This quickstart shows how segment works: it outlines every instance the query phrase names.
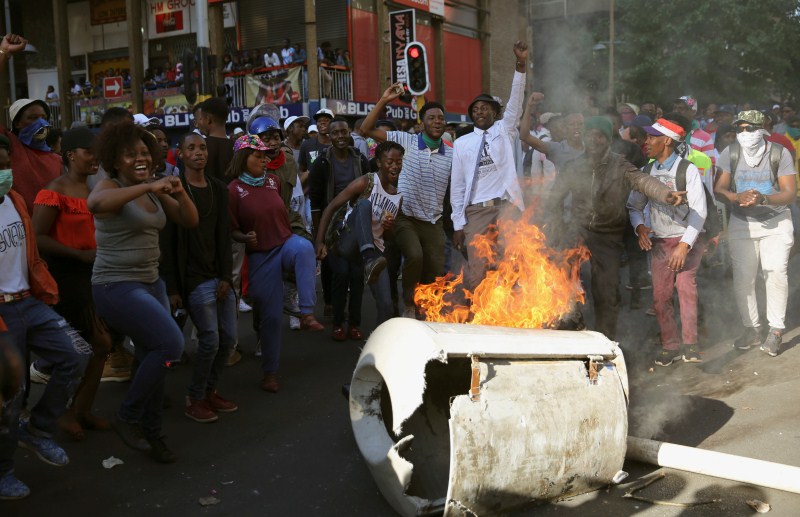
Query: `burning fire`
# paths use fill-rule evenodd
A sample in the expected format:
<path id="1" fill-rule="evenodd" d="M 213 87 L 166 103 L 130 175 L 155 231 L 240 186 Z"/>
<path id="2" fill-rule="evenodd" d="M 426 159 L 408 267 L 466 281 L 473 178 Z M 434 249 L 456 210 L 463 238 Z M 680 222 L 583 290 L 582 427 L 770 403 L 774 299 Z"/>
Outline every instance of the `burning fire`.
<path id="1" fill-rule="evenodd" d="M 520 220 L 500 220 L 483 235 L 475 237 L 471 251 L 486 259 L 488 264 L 486 277 L 472 293 L 464 289 L 466 298 L 471 300 L 471 306 L 459 305 L 456 300 L 462 288 L 463 273 L 438 278 L 431 284 L 417 286 L 414 299 L 428 321 L 466 323 L 523 328 L 547 328 L 557 323 L 560 318 L 572 311 L 576 303 L 584 303 L 584 292 L 580 284 L 579 273 L 581 264 L 589 258 L 588 248 L 580 247 L 560 251 L 548 248 L 544 234 L 536 225 L 526 222 L 532 212 L 527 211 Z"/>

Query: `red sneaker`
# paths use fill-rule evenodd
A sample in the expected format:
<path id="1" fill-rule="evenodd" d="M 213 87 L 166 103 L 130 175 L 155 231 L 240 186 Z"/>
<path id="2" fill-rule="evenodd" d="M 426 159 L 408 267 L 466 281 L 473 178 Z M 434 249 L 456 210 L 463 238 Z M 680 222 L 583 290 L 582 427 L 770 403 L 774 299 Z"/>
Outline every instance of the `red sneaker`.
<path id="1" fill-rule="evenodd" d="M 238 410 L 238 406 L 222 397 L 215 390 L 207 393 L 205 399 L 206 404 L 215 412 L 233 412 Z"/>
<path id="2" fill-rule="evenodd" d="M 356 326 L 350 326 L 349 329 L 348 336 L 351 340 L 362 341 L 363 339 L 363 335 L 359 328 Z"/>
<path id="3" fill-rule="evenodd" d="M 344 329 L 342 326 L 334 326 L 331 336 L 334 341 L 340 341 L 338 342 L 345 341 L 347 338 Z"/>
<path id="4" fill-rule="evenodd" d="M 198 400 L 188 396 L 186 398 L 186 406 L 184 412 L 185 416 L 200 423 L 209 423 L 217 421 L 218 417 L 214 411 L 207 405 L 205 400 Z"/>
<path id="5" fill-rule="evenodd" d="M 324 326 L 318 322 L 313 314 L 305 314 L 300 317 L 300 328 L 303 330 L 315 332 L 324 331 Z"/>

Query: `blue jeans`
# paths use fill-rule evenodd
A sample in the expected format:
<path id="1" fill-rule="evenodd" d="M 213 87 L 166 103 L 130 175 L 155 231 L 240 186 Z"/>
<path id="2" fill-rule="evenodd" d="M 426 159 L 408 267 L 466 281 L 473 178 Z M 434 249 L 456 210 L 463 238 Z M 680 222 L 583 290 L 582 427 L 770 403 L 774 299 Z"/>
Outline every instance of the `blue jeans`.
<path id="1" fill-rule="evenodd" d="M 198 348 L 193 364 L 193 374 L 188 390 L 189 396 L 199 400 L 204 399 L 206 393 L 215 390 L 221 373 L 225 366 L 231 348 L 237 340 L 236 298 L 232 287 L 223 300 L 218 300 L 215 295 L 220 279 L 210 279 L 197 286 L 190 294 L 187 302 L 189 315 L 197 329 L 198 341 Z"/>
<path id="2" fill-rule="evenodd" d="M 160 279 L 151 284 L 136 282 L 120 282 L 92 285 L 97 314 L 114 330 L 130 337 L 135 346 L 135 357 L 138 367 L 118 413 L 119 418 L 126 422 L 140 424 L 147 437 L 158 437 L 161 431 L 162 411 L 165 379 L 170 363 L 180 359 L 184 348 L 183 334 L 171 315 L 164 282 Z"/>
<path id="3" fill-rule="evenodd" d="M 248 254 L 248 276 L 250 296 L 255 300 L 260 319 L 259 336 L 262 354 L 262 369 L 264 373 L 272 374 L 277 373 L 279 366 L 283 312 L 283 272 L 294 271 L 299 298 L 299 309 L 301 314 L 312 314 L 316 303 L 315 279 L 316 273 L 316 260 L 314 248 L 308 240 L 293 234 L 284 244 L 267 252 L 257 252 Z"/>
<path id="4" fill-rule="evenodd" d="M 15 348 L 23 359 L 32 350 L 52 367 L 51 377 L 40 399 L 31 411 L 30 423 L 34 428 L 49 435 L 57 431 L 57 419 L 66 411 L 67 405 L 78 385 L 91 351 L 88 347 L 76 348 L 68 332 L 70 328 L 65 320 L 52 309 L 35 298 L 29 297 L 18 301 L 0 304 L 0 318 L 7 329 L 0 331 L 0 338 Z M 13 468 L 13 455 L 17 445 L 18 422 L 22 402 L 25 397 L 25 383 L 22 382 L 19 391 L 14 398 L 5 401 L 0 412 L 0 476 Z"/>
<path id="5" fill-rule="evenodd" d="M 357 202 L 340 234 L 337 244 L 337 257 L 333 263 L 340 273 L 350 275 L 349 279 L 360 282 L 354 286 L 352 280 L 350 284 L 350 308 L 349 321 L 351 325 L 360 325 L 361 303 L 363 291 L 363 267 L 362 252 L 375 248 L 372 230 L 372 210 L 370 200 L 362 199 Z M 377 326 L 393 316 L 393 307 L 388 268 L 384 268 L 377 281 L 369 286 L 377 306 Z M 334 304 L 334 323 L 340 324 L 344 318 L 343 311 L 341 319 L 336 320 L 336 304 Z M 342 311 L 344 305 L 342 301 Z"/>

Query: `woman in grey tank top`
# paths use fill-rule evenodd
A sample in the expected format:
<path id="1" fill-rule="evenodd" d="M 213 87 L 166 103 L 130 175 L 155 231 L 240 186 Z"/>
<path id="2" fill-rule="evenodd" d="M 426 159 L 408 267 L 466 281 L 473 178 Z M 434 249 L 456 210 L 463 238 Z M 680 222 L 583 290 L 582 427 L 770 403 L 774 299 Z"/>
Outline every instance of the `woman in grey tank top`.
<path id="1" fill-rule="evenodd" d="M 165 286 L 158 274 L 159 252 L 159 233 L 168 218 L 187 228 L 198 225 L 198 212 L 176 176 L 153 179 L 154 164 L 161 161 L 161 151 L 153 135 L 130 122 L 120 122 L 106 127 L 96 139 L 96 155 L 109 176 L 98 183 L 88 198 L 88 208 L 94 214 L 97 248 L 92 279 L 92 290 L 98 314 L 108 325 L 134 342 L 138 368 L 113 424 L 125 443 L 134 449 L 149 453 L 159 462 L 169 463 L 176 460 L 175 454 L 167 448 L 161 435 L 162 407 L 165 375 L 171 363 L 180 359 L 184 344 L 182 332 L 171 316 Z"/>

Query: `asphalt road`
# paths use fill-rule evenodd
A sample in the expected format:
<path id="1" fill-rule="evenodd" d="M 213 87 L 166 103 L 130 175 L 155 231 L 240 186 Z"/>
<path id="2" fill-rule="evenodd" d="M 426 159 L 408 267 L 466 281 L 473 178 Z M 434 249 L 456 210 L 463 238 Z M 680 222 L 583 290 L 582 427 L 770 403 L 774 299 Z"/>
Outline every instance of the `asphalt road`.
<path id="1" fill-rule="evenodd" d="M 245 355 L 241 363 L 225 370 L 219 392 L 239 404 L 240 409 L 211 424 L 198 424 L 182 415 L 182 402 L 191 368 L 183 365 L 168 376 L 167 391 L 174 405 L 165 411 L 164 429 L 168 443 L 181 457 L 174 465 L 161 465 L 123 445 L 113 432 L 90 432 L 82 443 L 59 437 L 72 461 L 63 469 L 46 465 L 21 448 L 16 453 L 16 474 L 31 487 L 32 495 L 23 501 L 0 502 L 0 516 L 136 515 L 348 515 L 395 516 L 378 491 L 356 447 L 341 386 L 351 376 L 362 342 L 335 343 L 326 335 L 285 331 L 282 360 L 282 391 L 272 395 L 259 390 L 259 361 L 253 357 L 255 342 L 249 314 L 240 320 L 241 342 Z M 628 294 L 624 289 L 620 342 L 627 359 L 631 385 L 630 432 L 634 435 L 800 466 L 800 415 L 796 400 L 800 385 L 796 367 L 800 361 L 800 297 L 796 289 L 791 293 L 784 351 L 774 359 L 756 349 L 738 353 L 730 345 L 741 329 L 729 283 L 719 269 L 704 270 L 700 285 L 708 329 L 702 363 L 651 368 L 657 324 L 653 318 L 627 308 Z M 515 514 L 557 515 L 742 516 L 755 513 L 743 502 L 754 497 L 772 504 L 771 515 L 800 515 L 800 495 L 665 469 L 668 477 L 640 492 L 642 496 L 678 503 L 717 499 L 721 502 L 690 508 L 656 505 L 622 498 L 626 484 Z M 98 414 L 111 417 L 128 384 L 103 383 L 96 404 Z M 659 468 L 627 461 L 628 482 Z M 374 307 L 367 292 L 364 305 L 365 331 L 374 319 Z M 107 471 L 100 463 L 112 455 L 125 463 Z M 219 503 L 203 507 L 198 500 L 213 495 Z M 796 280 L 799 267 L 795 259 L 789 277 Z M 42 389 L 35 385 L 32 401 Z"/>

